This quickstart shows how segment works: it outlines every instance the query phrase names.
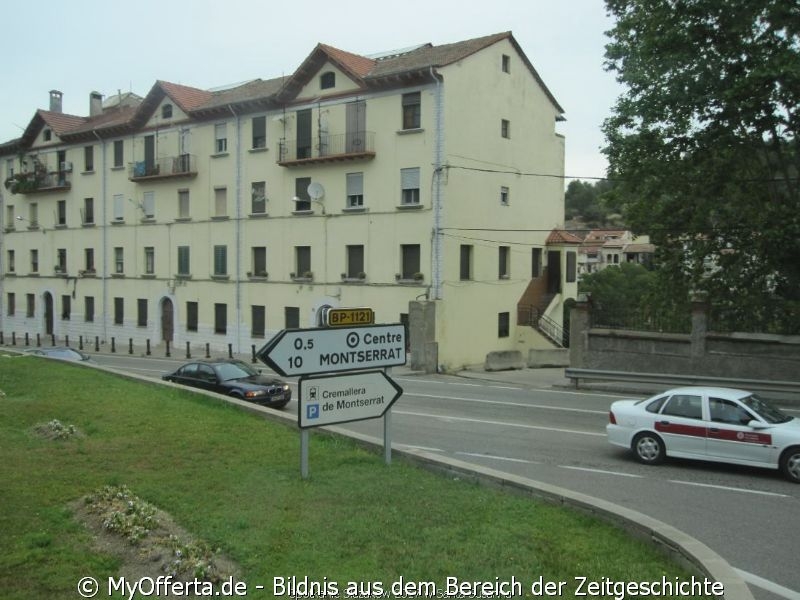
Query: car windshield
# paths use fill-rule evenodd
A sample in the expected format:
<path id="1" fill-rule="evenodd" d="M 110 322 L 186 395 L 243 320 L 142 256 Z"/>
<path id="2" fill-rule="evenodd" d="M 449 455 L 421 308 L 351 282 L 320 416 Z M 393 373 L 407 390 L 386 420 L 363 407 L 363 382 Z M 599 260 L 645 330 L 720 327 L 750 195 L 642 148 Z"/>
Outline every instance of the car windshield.
<path id="1" fill-rule="evenodd" d="M 777 408 L 773 406 L 765 400 L 753 394 L 739 400 L 747 407 L 768 423 L 775 424 L 791 421 L 793 417 L 787 415 Z"/>
<path id="2" fill-rule="evenodd" d="M 245 378 L 259 373 L 244 363 L 222 363 L 217 366 L 217 372 L 221 380 L 224 381 Z"/>

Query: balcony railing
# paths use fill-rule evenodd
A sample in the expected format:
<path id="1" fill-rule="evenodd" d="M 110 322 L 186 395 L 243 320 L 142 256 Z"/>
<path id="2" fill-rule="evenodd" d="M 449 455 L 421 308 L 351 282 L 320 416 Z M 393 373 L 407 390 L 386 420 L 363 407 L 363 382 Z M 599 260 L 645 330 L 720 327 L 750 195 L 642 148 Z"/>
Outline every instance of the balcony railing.
<path id="1" fill-rule="evenodd" d="M 164 157 L 151 161 L 142 160 L 133 163 L 129 163 L 129 181 L 150 181 L 156 179 L 195 177 L 197 175 L 196 164 L 196 156 L 188 154 L 182 154 L 177 156 Z"/>
<path id="2" fill-rule="evenodd" d="M 13 194 L 26 194 L 55 191 L 61 191 L 71 189 L 71 173 L 67 171 L 49 172 L 43 173 L 38 170 L 30 172 L 20 173 L 8 178 L 5 182 L 5 187 Z"/>
<path id="3" fill-rule="evenodd" d="M 315 137 L 309 144 L 304 143 L 299 145 L 297 140 L 283 140 L 279 143 L 277 163 L 282 166 L 290 166 L 346 160 L 373 159 L 375 155 L 374 132 L 363 131 L 361 132 L 332 135 L 328 134 Z"/>

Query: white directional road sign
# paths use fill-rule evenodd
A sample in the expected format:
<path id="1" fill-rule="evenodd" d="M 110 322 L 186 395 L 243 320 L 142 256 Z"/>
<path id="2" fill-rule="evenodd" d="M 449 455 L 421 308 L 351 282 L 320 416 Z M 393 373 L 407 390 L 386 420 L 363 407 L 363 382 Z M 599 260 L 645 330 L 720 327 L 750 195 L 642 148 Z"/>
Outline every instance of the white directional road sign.
<path id="1" fill-rule="evenodd" d="M 287 376 L 370 369 L 402 365 L 406 363 L 406 332 L 404 324 L 390 324 L 343 328 L 318 328 L 281 331 L 256 354 L 259 359 L 281 375 Z"/>
<path id="2" fill-rule="evenodd" d="M 382 371 L 371 371 L 358 373 L 311 377 L 303 377 L 299 378 L 298 424 L 301 429 L 347 422 L 381 417 L 402 394 L 402 389 Z"/>

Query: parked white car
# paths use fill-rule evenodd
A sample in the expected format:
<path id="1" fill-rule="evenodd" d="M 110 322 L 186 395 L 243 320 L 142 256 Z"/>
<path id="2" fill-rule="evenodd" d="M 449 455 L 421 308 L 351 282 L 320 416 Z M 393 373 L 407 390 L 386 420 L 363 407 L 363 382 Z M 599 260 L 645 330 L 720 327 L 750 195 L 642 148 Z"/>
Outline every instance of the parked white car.
<path id="1" fill-rule="evenodd" d="M 611 444 L 632 450 L 638 461 L 647 464 L 659 464 L 667 456 L 777 469 L 790 481 L 800 484 L 800 420 L 789 416 L 755 394 L 742 390 L 706 387 L 683 387 L 669 390 L 645 400 L 619 400 L 611 405 L 607 430 L 608 440 Z"/>

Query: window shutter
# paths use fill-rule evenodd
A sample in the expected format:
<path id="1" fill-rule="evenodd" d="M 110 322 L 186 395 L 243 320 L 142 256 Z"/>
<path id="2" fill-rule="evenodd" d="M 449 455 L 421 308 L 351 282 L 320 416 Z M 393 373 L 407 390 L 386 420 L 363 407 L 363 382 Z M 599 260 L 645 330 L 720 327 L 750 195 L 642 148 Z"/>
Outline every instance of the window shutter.
<path id="1" fill-rule="evenodd" d="M 419 168 L 405 168 L 401 170 L 401 189 L 420 189 L 420 172 Z"/>
<path id="2" fill-rule="evenodd" d="M 346 177 L 347 179 L 347 196 L 358 195 L 363 195 L 363 173 L 348 173 Z"/>

